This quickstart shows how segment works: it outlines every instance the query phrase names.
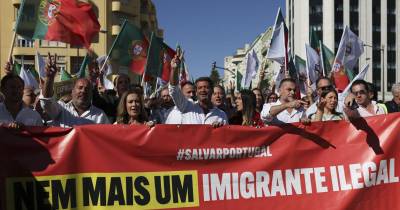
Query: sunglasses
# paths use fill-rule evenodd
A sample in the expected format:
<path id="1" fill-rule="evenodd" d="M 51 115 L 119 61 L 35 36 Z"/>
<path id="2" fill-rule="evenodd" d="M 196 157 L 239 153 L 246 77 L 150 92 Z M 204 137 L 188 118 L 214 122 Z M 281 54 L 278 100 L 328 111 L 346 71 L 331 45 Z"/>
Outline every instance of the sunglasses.
<path id="1" fill-rule="evenodd" d="M 329 85 L 329 86 L 320 87 L 317 89 L 324 90 L 322 91 L 333 89 L 333 86 Z"/>
<path id="2" fill-rule="evenodd" d="M 361 94 L 359 95 L 363 95 L 367 94 L 367 91 L 365 90 L 359 90 L 361 91 L 356 91 L 352 93 L 357 96 L 357 95 Z"/>

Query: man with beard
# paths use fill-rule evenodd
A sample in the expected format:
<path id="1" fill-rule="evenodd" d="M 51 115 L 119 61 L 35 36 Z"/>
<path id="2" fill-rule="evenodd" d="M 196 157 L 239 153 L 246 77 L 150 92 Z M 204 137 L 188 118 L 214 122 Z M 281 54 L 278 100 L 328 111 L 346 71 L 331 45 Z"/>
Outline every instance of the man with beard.
<path id="1" fill-rule="evenodd" d="M 306 123 L 304 118 L 302 119 L 304 111 L 303 107 L 306 103 L 300 100 L 295 100 L 296 83 L 293 79 L 289 78 L 284 78 L 281 82 L 279 86 L 279 93 L 280 97 L 276 102 L 264 104 L 261 114 L 261 118 L 268 123 L 272 124 L 293 123 L 302 121 L 302 122 Z"/>
<path id="2" fill-rule="evenodd" d="M 213 85 L 211 80 L 207 77 L 202 77 L 197 79 L 195 83 L 196 87 L 196 94 L 198 101 L 194 102 L 186 98 L 183 94 L 181 90 L 178 85 L 179 69 L 178 67 L 181 61 L 181 56 L 177 54 L 171 62 L 172 70 L 170 80 L 169 88 L 170 94 L 175 104 L 180 112 L 182 112 L 182 124 L 211 124 L 215 127 L 221 126 L 228 123 L 226 114 L 221 110 L 214 106 L 211 101 L 211 97 L 213 89 Z"/>
<path id="3" fill-rule="evenodd" d="M 49 53 L 49 59 L 45 69 L 46 73 L 46 77 L 44 80 L 44 87 L 42 90 L 42 94 L 40 97 L 41 105 L 43 109 L 53 121 L 53 125 L 64 127 L 72 127 L 76 125 L 93 124 L 108 124 L 109 120 L 103 111 L 91 104 L 92 98 L 92 87 L 90 81 L 87 79 L 79 79 L 75 81 L 71 94 L 72 100 L 67 103 L 57 102 L 52 98 L 53 94 L 53 88 L 54 78 L 58 69 L 56 65 L 57 56 L 52 58 Z"/>

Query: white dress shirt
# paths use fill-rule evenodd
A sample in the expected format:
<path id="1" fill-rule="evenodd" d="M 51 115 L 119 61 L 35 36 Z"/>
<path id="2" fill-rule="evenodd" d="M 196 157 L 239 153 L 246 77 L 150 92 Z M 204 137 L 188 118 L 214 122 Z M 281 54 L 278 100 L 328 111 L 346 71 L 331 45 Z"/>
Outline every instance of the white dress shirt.
<path id="1" fill-rule="evenodd" d="M 287 109 L 284 110 L 274 117 L 275 116 L 270 115 L 270 111 L 271 107 L 280 105 L 282 104 L 279 99 L 278 101 L 271 103 L 264 104 L 261 113 L 261 118 L 262 120 L 268 122 L 266 123 L 277 124 L 290 123 L 299 122 L 302 117 L 304 112 L 304 108 L 296 109 L 292 109 L 292 113 L 289 113 Z"/>
<path id="2" fill-rule="evenodd" d="M 360 116 L 363 117 L 367 117 L 379 115 L 384 114 L 386 114 L 386 112 L 382 107 L 378 105 L 376 101 L 371 101 L 371 102 L 373 106 L 374 113 L 370 113 L 367 109 L 361 106 L 358 107 L 357 110 Z"/>
<path id="3" fill-rule="evenodd" d="M 165 124 L 182 124 L 182 114 L 176 106 L 175 105 L 169 113 L 165 122 Z"/>
<path id="4" fill-rule="evenodd" d="M 110 123 L 105 113 L 100 109 L 92 105 L 91 105 L 89 109 L 85 111 L 82 115 L 79 115 L 72 103 L 72 102 L 65 103 L 61 101 L 57 102 L 51 98 L 44 98 L 43 96 L 39 96 L 41 104 L 43 109 L 50 117 L 53 120 L 52 125 L 56 126 L 65 127 L 72 127 L 76 125 L 95 124 L 108 124 Z"/>
<path id="5" fill-rule="evenodd" d="M 0 124 L 3 123 L 11 123 L 16 122 L 21 123 L 27 126 L 41 126 L 43 125 L 41 116 L 34 110 L 30 108 L 25 106 L 20 110 L 15 119 L 13 117 L 9 111 L 7 109 L 4 103 L 0 103 Z"/>
<path id="6" fill-rule="evenodd" d="M 228 124 L 228 120 L 226 114 L 221 110 L 215 107 L 209 110 L 209 111 L 206 115 L 198 102 L 194 102 L 186 98 L 182 93 L 179 87 L 175 86 L 169 85 L 169 91 L 172 98 L 177 108 L 182 114 L 181 120 L 181 124 L 211 124 L 215 122 L 221 122 L 224 124 Z"/>

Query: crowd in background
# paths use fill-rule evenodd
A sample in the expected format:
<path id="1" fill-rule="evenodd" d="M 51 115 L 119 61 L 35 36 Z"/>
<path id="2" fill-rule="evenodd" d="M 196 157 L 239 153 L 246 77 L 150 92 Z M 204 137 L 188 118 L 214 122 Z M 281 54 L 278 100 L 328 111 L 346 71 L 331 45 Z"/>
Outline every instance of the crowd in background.
<path id="1" fill-rule="evenodd" d="M 219 127 L 227 124 L 260 127 L 276 124 L 300 122 L 307 124 L 313 121 L 348 120 L 396 112 L 400 111 L 400 84 L 393 84 L 392 89 L 393 99 L 384 103 L 377 102 L 377 91 L 373 85 L 363 80 L 357 80 L 352 83 L 350 93 L 343 98 L 337 91 L 329 78 L 322 77 L 317 80 L 315 90 L 303 97 L 299 98 L 295 80 L 288 78 L 283 79 L 277 86 L 264 89 L 257 88 L 235 92 L 232 83 L 226 90 L 222 85 L 214 84 L 209 77 L 200 77 L 194 83 L 187 81 L 180 84 L 178 68 L 181 61 L 178 54 L 171 62 L 172 70 L 169 83 L 160 89 L 157 94 L 149 96 L 145 95 L 143 86 L 131 83 L 129 76 L 121 73 L 113 79 L 114 91 L 106 91 L 98 78 L 102 75 L 97 65 L 90 65 L 91 77 L 75 80 L 71 93 L 56 101 L 53 86 L 55 76 L 59 70 L 56 63 L 56 56 L 49 55 L 45 70 L 46 76 L 42 82 L 39 90 L 24 86 L 24 81 L 17 75 L 13 74 L 11 61 L 5 67 L 6 76 L 1 79 L 0 110 L 0 122 L 2 126 L 13 128 L 20 128 L 24 126 L 51 126 L 70 127 L 87 124 L 144 124 L 151 126 L 158 124 L 208 124 Z"/>

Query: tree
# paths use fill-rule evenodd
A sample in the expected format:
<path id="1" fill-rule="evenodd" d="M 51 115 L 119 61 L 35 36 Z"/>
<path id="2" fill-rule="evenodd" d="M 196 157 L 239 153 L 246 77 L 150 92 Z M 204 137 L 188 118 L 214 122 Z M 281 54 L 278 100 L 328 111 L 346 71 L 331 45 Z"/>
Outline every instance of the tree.
<path id="1" fill-rule="evenodd" d="M 210 75 L 210 79 L 211 79 L 214 85 L 220 84 L 219 83 L 221 79 L 220 78 L 220 77 L 219 73 L 217 69 L 213 68 L 211 71 Z"/>

